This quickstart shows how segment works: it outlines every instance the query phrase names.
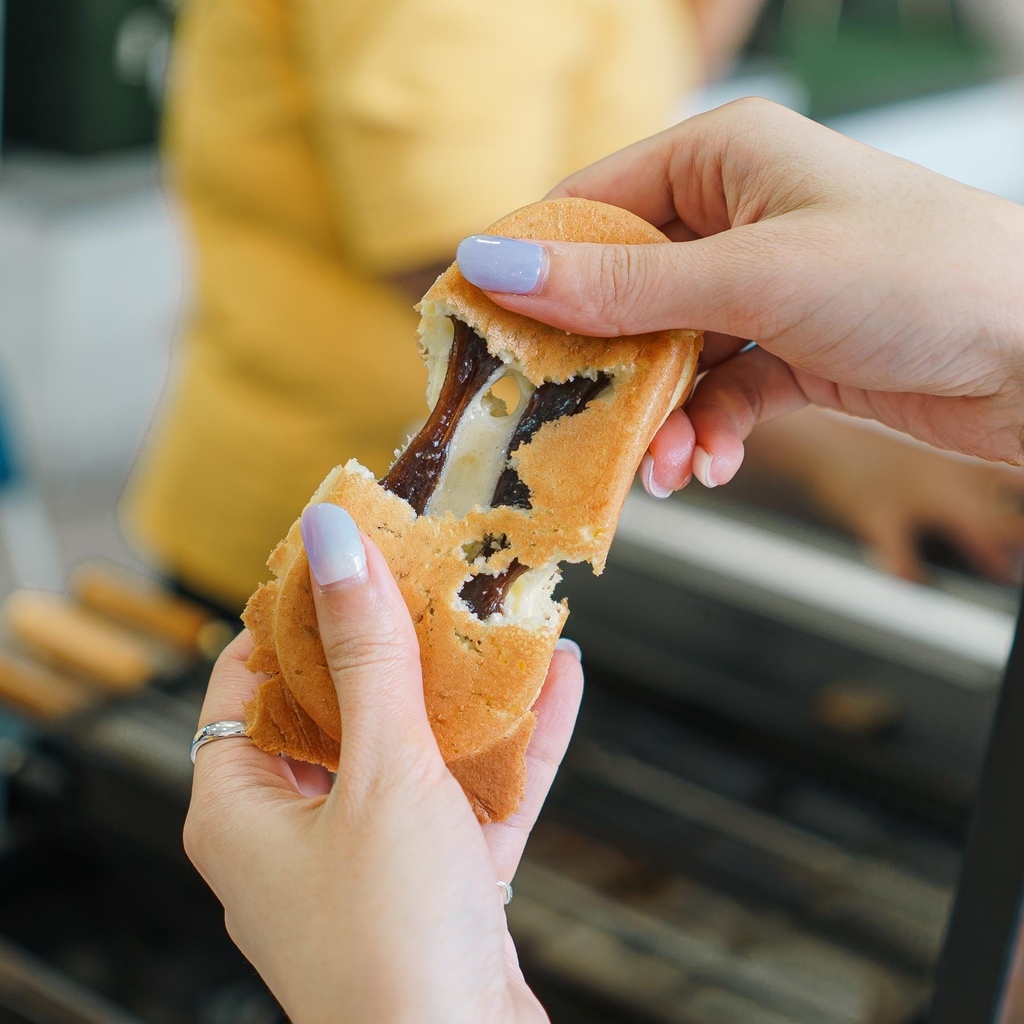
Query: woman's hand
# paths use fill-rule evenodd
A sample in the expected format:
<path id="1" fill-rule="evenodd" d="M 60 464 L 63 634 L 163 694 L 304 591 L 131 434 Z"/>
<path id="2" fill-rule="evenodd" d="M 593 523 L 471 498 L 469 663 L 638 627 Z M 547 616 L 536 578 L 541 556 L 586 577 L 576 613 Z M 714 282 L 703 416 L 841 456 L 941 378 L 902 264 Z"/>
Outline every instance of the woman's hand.
<path id="1" fill-rule="evenodd" d="M 582 670 L 570 644 L 557 651 L 536 709 L 538 724 L 527 753 L 527 796 L 518 814 L 507 822 L 479 826 L 462 791 L 442 761 L 425 713 L 417 640 L 401 595 L 380 553 L 337 506 L 315 506 L 302 517 L 322 640 L 337 690 L 344 726 L 339 772 L 334 783 L 325 771 L 269 755 L 240 739 L 213 743 L 198 752 L 192 800 L 185 828 L 186 851 L 223 904 L 229 934 L 260 973 L 295 1024 L 410 1021 L 442 1024 L 548 1020 L 523 980 L 505 920 L 498 880 L 510 882 L 571 734 L 582 690 Z M 245 633 L 224 652 L 214 669 L 200 721 L 244 718 L 243 706 L 261 680 L 244 668 L 251 643 Z"/>
<path id="2" fill-rule="evenodd" d="M 742 100 L 683 123 L 572 175 L 551 194 L 587 197 L 629 209 L 662 229 L 677 244 L 634 246 L 465 240 L 458 251 L 462 273 L 504 307 L 583 335 L 612 336 L 678 327 L 702 328 L 707 332 L 702 368 L 706 372 L 685 412 L 673 414 L 654 445 L 645 483 L 655 494 L 681 487 L 693 473 L 709 487 L 731 480 L 743 457 L 743 442 L 755 424 L 811 403 L 879 421 L 939 447 L 1016 464 L 1024 462 L 1021 433 L 1024 421 L 1024 208 L 859 144 L 764 100 Z M 750 338 L 759 346 L 742 351 Z"/>

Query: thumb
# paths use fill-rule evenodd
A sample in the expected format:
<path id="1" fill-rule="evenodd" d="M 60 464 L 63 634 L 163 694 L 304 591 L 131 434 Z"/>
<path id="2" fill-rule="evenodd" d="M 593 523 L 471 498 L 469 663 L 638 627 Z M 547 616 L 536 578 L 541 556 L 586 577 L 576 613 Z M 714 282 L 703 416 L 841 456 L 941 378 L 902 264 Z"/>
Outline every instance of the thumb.
<path id="1" fill-rule="evenodd" d="M 768 222 L 743 226 L 693 241 L 633 245 L 534 241 L 483 235 L 470 236 L 460 243 L 456 257 L 464 278 L 487 292 L 497 305 L 559 328 L 592 337 L 611 337 L 687 327 L 698 328 L 746 338 L 755 337 L 760 312 L 752 303 L 752 297 L 763 296 L 773 277 L 780 273 L 776 224 Z"/>
<path id="2" fill-rule="evenodd" d="M 425 711 L 418 643 L 408 610 L 389 568 L 377 547 L 361 533 L 349 513 L 338 505 L 323 503 L 309 506 L 302 515 L 301 531 L 309 563 L 315 607 L 326 661 L 336 687 L 342 723 L 343 760 L 366 755 L 373 763 L 433 741 Z"/>

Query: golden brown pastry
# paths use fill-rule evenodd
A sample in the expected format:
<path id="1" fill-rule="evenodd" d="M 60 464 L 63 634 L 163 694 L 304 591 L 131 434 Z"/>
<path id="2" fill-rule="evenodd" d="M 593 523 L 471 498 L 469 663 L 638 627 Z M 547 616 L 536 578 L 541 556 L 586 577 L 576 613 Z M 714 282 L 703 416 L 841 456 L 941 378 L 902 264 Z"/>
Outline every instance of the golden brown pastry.
<path id="1" fill-rule="evenodd" d="M 522 797 L 525 773 L 523 755 L 535 722 L 532 711 L 568 609 L 552 599 L 561 562 L 589 561 L 600 574 L 633 475 L 659 425 L 691 388 L 701 343 L 700 332 L 682 330 L 611 339 L 582 338 L 498 308 L 453 266 L 441 275 L 420 303 L 420 342 L 430 372 L 428 421 L 380 482 L 354 460 L 332 471 L 311 501 L 340 503 L 380 547 L 406 600 L 420 643 L 427 711 L 443 758 L 466 792 L 480 821 L 501 820 L 514 812 Z M 276 578 L 255 591 L 243 617 L 256 643 L 248 667 L 270 675 L 247 709 L 249 734 L 261 748 L 336 768 L 341 730 L 337 702 L 317 630 L 309 573 L 297 521 L 267 562 Z M 636 244 L 667 241 L 654 227 L 624 210 L 581 199 L 559 199 L 524 207 L 497 222 L 488 231 L 509 237 Z"/>

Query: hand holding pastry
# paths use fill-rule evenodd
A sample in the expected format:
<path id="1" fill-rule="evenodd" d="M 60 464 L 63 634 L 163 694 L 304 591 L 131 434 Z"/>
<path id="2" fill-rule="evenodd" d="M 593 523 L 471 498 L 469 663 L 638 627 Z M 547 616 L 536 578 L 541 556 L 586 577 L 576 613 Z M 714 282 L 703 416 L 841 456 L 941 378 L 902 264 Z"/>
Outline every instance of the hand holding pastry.
<path id="1" fill-rule="evenodd" d="M 537 724 L 526 752 L 526 797 L 518 813 L 506 822 L 481 826 L 441 756 L 425 712 L 416 636 L 402 597 L 379 551 L 363 539 L 345 511 L 329 504 L 308 509 L 302 522 L 320 633 L 345 725 L 339 771 L 335 782 L 324 769 L 267 754 L 243 738 L 211 743 L 197 752 L 193 796 L 185 831 L 186 850 L 225 907 L 227 928 L 296 1024 L 330 1021 L 544 1021 L 547 1017 L 523 981 L 505 921 L 500 881 L 510 882 L 571 733 L 582 689 L 582 671 L 570 644 L 556 651 L 536 708 Z M 245 633 L 217 661 L 200 721 L 239 719 L 259 680 L 244 667 L 251 642 Z"/>
<path id="2" fill-rule="evenodd" d="M 743 442 L 756 424 L 810 403 L 877 420 L 936 446 L 995 461 L 1024 462 L 1024 293 L 1019 276 L 1024 257 L 1024 208 L 869 148 L 764 100 L 748 99 L 699 115 L 570 176 L 551 195 L 583 196 L 629 209 L 665 232 L 676 245 L 530 244 L 473 238 L 459 246 L 462 272 L 504 307 L 565 329 L 606 337 L 685 326 L 707 332 L 701 367 L 706 372 L 685 412 L 670 418 L 665 429 L 673 431 L 653 447 L 655 491 L 677 489 L 694 473 L 706 485 L 730 481 L 742 460 Z"/>
<path id="3" fill-rule="evenodd" d="M 480 821 L 501 821 L 516 810 L 523 793 L 523 754 L 535 722 L 532 712 L 568 609 L 552 597 L 561 562 L 589 562 L 600 572 L 635 471 L 658 428 L 691 386 L 701 342 L 700 333 L 684 329 L 610 340 L 578 337 L 501 310 L 453 266 L 440 276 L 421 301 L 420 343 L 428 364 L 430 416 L 380 482 L 354 460 L 331 471 L 312 501 L 344 506 L 383 552 L 409 609 L 419 641 L 427 714 L 444 761 L 461 783 Z M 247 733 L 260 748 L 335 768 L 344 728 L 317 629 L 307 567 L 296 523 L 267 563 L 276 577 L 252 595 L 243 617 L 255 641 L 248 667 L 269 676 L 247 708 Z M 530 205 L 500 220 L 492 229 L 523 238 L 598 239 L 669 246 L 657 229 L 623 210 L 576 198 Z"/>

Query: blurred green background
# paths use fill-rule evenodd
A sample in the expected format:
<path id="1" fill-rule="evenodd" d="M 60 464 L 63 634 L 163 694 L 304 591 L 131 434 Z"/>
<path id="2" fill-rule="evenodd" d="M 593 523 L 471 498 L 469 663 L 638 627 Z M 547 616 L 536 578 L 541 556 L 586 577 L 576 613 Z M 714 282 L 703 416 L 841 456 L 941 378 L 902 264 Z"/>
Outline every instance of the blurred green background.
<path id="1" fill-rule="evenodd" d="M 819 120 L 857 110 L 977 83 L 992 77 L 1002 68 L 1000 59 L 969 17 L 970 0 L 960 6 L 949 0 L 778 0 L 769 4 L 747 49 L 747 60 L 756 57 L 792 74 L 802 84 L 811 105 L 805 112 Z"/>
<path id="2" fill-rule="evenodd" d="M 169 4 L 159 0 L 6 0 L 7 19 L 5 52 L 4 135 L 7 140 L 70 153 L 85 154 L 151 144 L 157 133 L 160 100 L 174 14 Z"/>
<path id="3" fill-rule="evenodd" d="M 159 108 L 176 3 L 172 0 L 6 0 L 7 14 L 3 109 L 5 140 L 68 153 L 86 154 L 151 144 L 158 134 Z M 971 16 L 971 8 L 993 4 L 991 0 L 787 0 L 769 0 L 740 64 L 791 74 L 809 97 L 809 115 L 822 118 L 982 81 L 998 73 L 1002 62 Z"/>

